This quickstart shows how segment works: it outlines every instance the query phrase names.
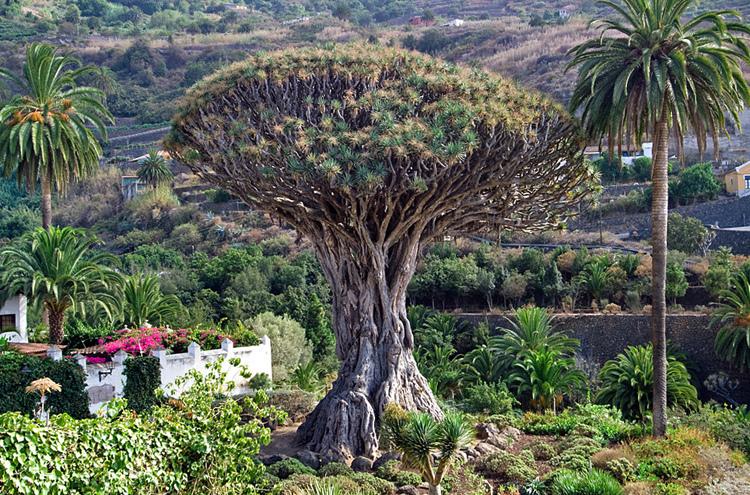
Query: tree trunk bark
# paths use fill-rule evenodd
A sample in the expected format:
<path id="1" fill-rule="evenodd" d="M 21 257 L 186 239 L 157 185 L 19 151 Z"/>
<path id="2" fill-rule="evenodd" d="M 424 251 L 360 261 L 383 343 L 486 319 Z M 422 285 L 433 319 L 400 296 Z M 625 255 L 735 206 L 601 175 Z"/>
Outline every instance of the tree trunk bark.
<path id="1" fill-rule="evenodd" d="M 668 171 L 669 129 L 666 111 L 662 111 L 662 119 L 656 124 L 654 154 L 652 173 L 652 308 L 653 376 L 653 437 L 661 437 L 666 434 L 667 418 L 667 369 L 666 346 L 666 292 L 667 240 L 668 197 Z"/>
<path id="2" fill-rule="evenodd" d="M 64 336 L 64 329 L 63 325 L 64 321 L 64 311 L 48 311 L 50 323 L 49 326 L 49 339 L 51 344 L 58 345 L 62 344 Z"/>
<path id="3" fill-rule="evenodd" d="M 49 227 L 51 226 L 51 184 L 50 179 L 47 173 L 41 173 L 41 198 L 42 220 L 42 225 L 44 229 L 49 231 Z"/>
<path id="4" fill-rule="evenodd" d="M 42 227 L 48 231 L 51 225 L 51 184 L 49 176 L 46 172 L 41 174 L 41 199 L 42 221 Z M 50 337 L 51 335 L 51 331 L 49 310 L 44 306 L 42 314 L 42 324 L 50 328 Z"/>
<path id="5" fill-rule="evenodd" d="M 442 486 L 440 485 L 435 485 L 429 484 L 428 487 L 429 485 L 428 495 L 442 495 Z"/>
<path id="6" fill-rule="evenodd" d="M 300 427 L 297 434 L 298 443 L 306 445 L 309 450 L 340 460 L 359 455 L 373 458 L 378 449 L 377 422 L 386 405 L 391 403 L 398 404 L 406 410 L 427 412 L 439 420 L 443 415 L 426 380 L 420 373 L 412 354 L 414 343 L 406 311 L 406 288 L 415 268 L 419 245 L 417 240 L 408 240 L 409 245 L 391 249 L 389 255 L 371 244 L 368 256 L 356 256 L 354 248 L 346 245 L 329 246 L 337 242 L 329 238 L 327 242 L 314 242 L 321 265 L 332 290 L 334 331 L 336 336 L 336 352 L 342 362 L 337 378 L 330 391 Z"/>

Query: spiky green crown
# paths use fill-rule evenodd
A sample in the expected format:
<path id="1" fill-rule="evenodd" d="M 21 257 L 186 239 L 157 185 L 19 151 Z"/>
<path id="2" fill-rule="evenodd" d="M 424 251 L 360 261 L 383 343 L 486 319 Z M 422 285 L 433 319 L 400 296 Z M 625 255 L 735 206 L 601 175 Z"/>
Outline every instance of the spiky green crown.
<path id="1" fill-rule="evenodd" d="M 357 43 L 330 47 L 256 54 L 199 82 L 190 91 L 173 124 L 167 145 L 184 160 L 225 167 L 241 163 L 245 169 L 255 168 L 260 179 L 316 182 L 334 189 L 372 190 L 381 186 L 422 189 L 446 167 L 466 162 L 473 156 L 493 160 L 497 140 L 510 134 L 533 142 L 538 123 L 553 116 L 568 121 L 566 112 L 539 94 L 522 89 L 512 82 L 480 70 L 461 68 L 424 55 Z"/>

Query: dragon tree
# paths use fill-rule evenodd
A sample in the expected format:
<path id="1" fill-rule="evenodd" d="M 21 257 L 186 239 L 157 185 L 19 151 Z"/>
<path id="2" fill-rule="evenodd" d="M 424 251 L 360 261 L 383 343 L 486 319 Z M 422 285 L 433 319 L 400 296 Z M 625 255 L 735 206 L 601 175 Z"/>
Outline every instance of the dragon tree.
<path id="1" fill-rule="evenodd" d="M 256 54 L 210 76 L 191 88 L 165 143 L 174 158 L 210 182 L 234 193 L 252 207 L 288 222 L 311 241 L 332 292 L 336 352 L 342 362 L 336 382 L 298 431 L 298 441 L 314 451 L 334 456 L 374 455 L 378 447 L 376 424 L 387 403 L 395 403 L 407 410 L 427 412 L 439 419 L 443 416 L 426 380 L 420 375 L 412 354 L 414 342 L 406 311 L 406 291 L 424 245 L 443 236 L 486 231 L 548 229 L 558 224 L 588 190 L 591 174 L 581 155 L 582 139 L 577 125 L 561 107 L 498 76 L 474 69 L 462 68 L 423 55 L 362 44 Z"/>

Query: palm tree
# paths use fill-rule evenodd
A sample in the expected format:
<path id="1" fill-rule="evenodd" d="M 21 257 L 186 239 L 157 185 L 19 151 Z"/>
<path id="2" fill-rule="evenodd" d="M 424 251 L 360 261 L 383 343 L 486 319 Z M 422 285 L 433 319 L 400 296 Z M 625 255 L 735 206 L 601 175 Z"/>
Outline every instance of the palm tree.
<path id="1" fill-rule="evenodd" d="M 150 149 L 146 158 L 141 163 L 137 173 L 138 179 L 143 181 L 151 185 L 155 190 L 159 185 L 168 184 L 173 180 L 173 175 L 167 165 L 166 161 L 159 153 L 157 149 Z"/>
<path id="2" fill-rule="evenodd" d="M 575 277 L 576 281 L 586 290 L 597 303 L 601 307 L 601 298 L 607 287 L 608 282 L 612 277 L 609 271 L 609 263 L 606 257 L 601 257 L 591 261 L 581 273 Z"/>
<path id="3" fill-rule="evenodd" d="M 519 395 L 527 397 L 536 408 L 544 410 L 551 408 L 556 415 L 557 405 L 563 395 L 578 387 L 584 386 L 585 378 L 582 371 L 575 369 L 575 359 L 568 357 L 564 357 L 559 351 L 544 348 L 536 351 L 524 351 L 519 357 L 514 370 L 508 379 L 509 384 L 516 386 Z"/>
<path id="4" fill-rule="evenodd" d="M 181 308 L 181 303 L 175 295 L 163 295 L 160 290 L 160 285 L 157 277 L 149 275 L 143 275 L 139 273 L 128 277 L 123 285 L 124 307 L 124 324 L 136 328 L 141 328 L 146 322 L 161 325 L 178 314 Z"/>
<path id="5" fill-rule="evenodd" d="M 407 413 L 397 406 L 391 404 L 386 407 L 382 417 L 382 435 L 384 444 L 402 453 L 402 462 L 406 465 L 416 468 L 427 482 L 429 487 L 429 495 L 440 495 L 442 491 L 441 482 L 462 448 L 468 446 L 476 434 L 469 422 L 460 413 L 448 413 L 441 422 L 436 422 L 428 413 Z M 433 466 L 433 454 L 439 454 L 437 465 Z"/>
<path id="6" fill-rule="evenodd" d="M 745 272 L 739 272 L 733 282 L 735 289 L 722 291 L 721 298 L 723 302 L 719 304 L 719 308 L 715 311 L 709 326 L 719 322 L 725 325 L 717 333 L 715 341 L 715 349 L 717 356 L 735 365 L 739 365 L 741 371 L 746 366 L 750 369 L 750 283 Z"/>
<path id="7" fill-rule="evenodd" d="M 103 66 L 93 71 L 92 81 L 92 85 L 106 94 L 110 94 L 116 91 L 119 87 L 115 74 L 110 68 Z"/>
<path id="8" fill-rule="evenodd" d="M 565 331 L 555 331 L 556 327 L 553 323 L 553 317 L 544 308 L 532 307 L 530 308 L 522 308 L 515 311 L 513 319 L 507 318 L 513 329 L 506 330 L 504 335 L 491 338 L 489 348 L 496 353 L 497 358 L 503 365 L 505 369 L 510 368 L 522 353 L 530 351 L 539 351 L 545 349 L 551 349 L 569 358 L 581 344 L 577 339 L 569 337 Z"/>
<path id="9" fill-rule="evenodd" d="M 0 122 L 5 123 L 0 130 L 0 158 L 6 178 L 16 171 L 19 184 L 24 183 L 30 191 L 34 191 L 37 181 L 41 180 L 43 228 L 48 228 L 51 223 L 51 191 L 54 184 L 58 192 L 65 194 L 69 182 L 87 177 L 98 170 L 98 160 L 101 155 L 101 147 L 87 124 L 93 125 L 106 141 L 106 130 L 101 117 L 114 121 L 102 103 L 103 93 L 95 88 L 76 86 L 75 78 L 92 71 L 93 67 L 68 68 L 80 66 L 80 62 L 70 54 L 59 56 L 53 46 L 33 42 L 27 47 L 21 78 L 4 68 L 0 68 L 0 75 L 18 86 L 22 93 L 0 103 Z"/>
<path id="10" fill-rule="evenodd" d="M 108 267 L 118 261 L 114 255 L 101 250 L 91 251 L 91 247 L 102 241 L 80 229 L 50 227 L 48 231 L 42 228 L 25 234 L 16 244 L 0 250 L 0 272 L 1 302 L 18 293 L 26 295 L 33 306 L 41 306 L 50 313 L 50 344 L 61 344 L 64 337 L 63 325 L 66 311 L 70 309 L 85 315 L 87 303 L 103 310 L 110 319 L 119 306 L 116 294 L 121 282 L 121 276 Z"/>
<path id="11" fill-rule="evenodd" d="M 571 100 L 571 111 L 581 110 L 585 129 L 589 136 L 601 140 L 607 136 L 611 161 L 615 146 L 621 157 L 623 145 L 639 144 L 644 136 L 650 133 L 655 144 L 652 171 L 652 216 L 653 302 L 652 319 L 654 362 L 654 436 L 662 436 L 666 433 L 667 371 L 665 324 L 666 300 L 665 295 L 667 254 L 668 160 L 670 131 L 674 133 L 680 154 L 684 135 L 691 127 L 697 136 L 701 155 L 704 150 L 708 133 L 712 134 L 718 159 L 718 133 L 725 130 L 725 110 L 739 126 L 739 114 L 750 100 L 750 89 L 743 78 L 740 65 L 741 61 L 750 62 L 750 55 L 744 35 L 750 34 L 750 28 L 737 21 L 726 21 L 727 16 L 740 16 L 735 11 L 717 11 L 702 13 L 683 23 L 683 17 L 695 0 L 623 0 L 623 5 L 605 0 L 598 3 L 612 8 L 623 18 L 622 22 L 611 20 L 597 20 L 602 34 L 571 49 L 574 56 L 567 69 L 579 66 L 578 81 Z M 605 36 L 612 30 L 617 36 Z"/>

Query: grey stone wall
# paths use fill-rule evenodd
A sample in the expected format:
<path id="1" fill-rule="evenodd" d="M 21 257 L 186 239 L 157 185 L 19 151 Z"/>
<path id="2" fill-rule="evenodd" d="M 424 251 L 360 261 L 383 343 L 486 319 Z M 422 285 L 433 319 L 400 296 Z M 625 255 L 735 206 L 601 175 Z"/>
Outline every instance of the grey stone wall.
<path id="1" fill-rule="evenodd" d="M 603 315 L 583 314 L 581 315 L 556 315 L 555 320 L 560 329 L 567 329 L 572 331 L 571 335 L 581 342 L 580 354 L 589 361 L 602 365 L 607 361 L 613 359 L 629 346 L 634 346 L 648 343 L 651 338 L 651 316 L 631 315 Z M 678 343 L 683 351 L 694 361 L 698 368 L 699 391 L 702 401 L 714 398 L 702 385 L 710 374 L 723 371 L 740 381 L 740 385 L 732 396 L 741 403 L 750 403 L 750 372 L 730 369 L 726 362 L 717 359 L 713 347 L 716 333 L 719 327 L 707 328 L 711 317 L 699 315 L 667 315 L 667 338 L 673 343 Z M 493 336 L 502 333 L 501 328 L 511 328 L 508 320 L 502 315 L 461 314 L 460 318 L 475 326 L 486 320 Z"/>

